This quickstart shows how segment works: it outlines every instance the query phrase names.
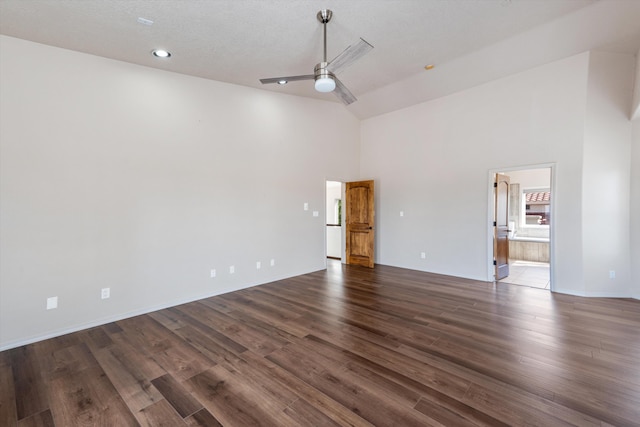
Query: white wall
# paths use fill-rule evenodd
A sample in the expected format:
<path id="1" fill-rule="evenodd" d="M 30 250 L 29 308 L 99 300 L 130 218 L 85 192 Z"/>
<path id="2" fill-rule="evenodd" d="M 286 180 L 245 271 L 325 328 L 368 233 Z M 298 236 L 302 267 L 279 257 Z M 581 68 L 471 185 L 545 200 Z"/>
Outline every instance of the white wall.
<path id="1" fill-rule="evenodd" d="M 312 217 L 312 212 L 323 210 L 326 176 L 347 180 L 357 179 L 359 147 L 359 122 L 339 104 L 289 96 L 174 74 L 2 36 L 0 40 L 0 148 L 1 152 L 0 349 L 153 309 L 324 268 L 324 217 Z M 45 299 L 51 296 L 59 296 L 59 309 L 45 311 Z M 111 287 L 111 299 L 100 300 L 100 288 Z M 317 117 L 333 124 L 317 133 Z M 217 269 L 217 278 L 210 278 L 210 269 Z M 304 202 L 310 203 L 310 211 L 303 211 Z M 229 274 L 229 266 L 235 265 L 236 274 Z"/>
<path id="2" fill-rule="evenodd" d="M 632 127 L 629 117 L 629 110 L 632 100 L 635 60 L 634 56 L 621 54 L 593 51 L 590 56 L 583 157 L 582 186 L 584 278 L 586 295 L 595 296 L 631 296 L 630 281 L 630 162 Z M 610 271 L 615 271 L 615 279 L 610 279 Z"/>
<path id="3" fill-rule="evenodd" d="M 589 54 L 585 53 L 429 102 L 366 120 L 362 123 L 361 151 L 361 176 L 373 177 L 377 182 L 377 263 L 398 266 L 488 281 L 492 274 L 489 264 L 489 171 L 536 164 L 556 164 L 556 180 L 555 289 L 562 292 L 583 293 L 581 241 L 581 170 L 587 77 Z M 422 251 L 427 253 L 426 261 L 419 258 Z M 406 214 L 400 217 L 400 209 Z"/>
<path id="4" fill-rule="evenodd" d="M 491 279 L 488 215 L 491 197 L 487 197 L 490 172 L 526 165 L 555 164 L 553 259 L 555 291 L 582 295 L 623 297 L 632 295 L 631 268 L 638 263 L 637 242 L 630 239 L 632 221 L 630 217 L 631 171 L 631 124 L 628 113 L 632 100 L 635 57 L 630 55 L 591 51 L 443 98 L 367 120 L 362 125 L 361 176 L 374 176 L 378 182 L 378 223 L 377 262 L 404 267 L 484 280 Z M 419 252 L 427 252 L 427 260 L 420 260 Z M 611 270 L 616 272 L 615 280 L 608 278 Z"/>
<path id="5" fill-rule="evenodd" d="M 631 162 L 631 207 L 630 211 L 631 215 L 631 249 L 630 253 L 631 257 L 631 273 L 632 293 L 634 298 L 640 299 L 640 120 L 633 121 L 633 136 Z"/>

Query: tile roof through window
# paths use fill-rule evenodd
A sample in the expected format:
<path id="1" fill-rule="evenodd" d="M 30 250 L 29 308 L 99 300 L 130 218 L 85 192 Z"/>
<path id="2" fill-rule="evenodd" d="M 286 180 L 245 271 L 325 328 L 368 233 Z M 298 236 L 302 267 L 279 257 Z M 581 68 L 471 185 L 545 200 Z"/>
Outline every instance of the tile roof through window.
<path id="1" fill-rule="evenodd" d="M 529 192 L 525 193 L 526 203 L 542 203 L 549 202 L 551 197 L 551 193 L 549 192 Z"/>

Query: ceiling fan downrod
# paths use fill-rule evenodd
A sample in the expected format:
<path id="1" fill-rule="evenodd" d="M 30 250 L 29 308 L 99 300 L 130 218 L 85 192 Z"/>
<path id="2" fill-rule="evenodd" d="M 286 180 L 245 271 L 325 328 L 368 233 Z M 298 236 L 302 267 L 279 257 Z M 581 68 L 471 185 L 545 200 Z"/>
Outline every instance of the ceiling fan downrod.
<path id="1" fill-rule="evenodd" d="M 334 75 L 325 68 L 328 66 L 327 57 L 327 23 L 332 19 L 332 11 L 328 9 L 322 9 L 317 14 L 317 20 L 323 24 L 323 62 L 316 65 L 314 69 L 315 85 L 315 89 L 320 92 L 330 92 L 334 90 L 336 85 L 335 82 Z"/>
<path id="2" fill-rule="evenodd" d="M 323 43 L 324 49 L 323 62 L 327 62 L 327 28 L 326 24 L 331 20 L 333 12 L 328 9 L 321 9 L 317 14 L 317 20 L 323 24 L 323 34 L 324 32 Z"/>

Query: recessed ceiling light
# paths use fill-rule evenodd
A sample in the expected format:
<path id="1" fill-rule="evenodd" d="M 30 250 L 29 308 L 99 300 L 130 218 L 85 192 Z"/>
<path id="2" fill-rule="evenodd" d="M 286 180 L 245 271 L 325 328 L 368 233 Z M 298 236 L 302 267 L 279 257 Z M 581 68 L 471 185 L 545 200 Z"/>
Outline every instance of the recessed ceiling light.
<path id="1" fill-rule="evenodd" d="M 280 85 L 284 85 L 288 83 L 288 81 L 283 79 L 284 80 L 279 80 L 277 83 Z"/>
<path id="2" fill-rule="evenodd" d="M 434 68 L 436 66 L 433 64 L 429 64 L 424 67 L 426 71 L 427 70 L 430 70 Z"/>
<path id="3" fill-rule="evenodd" d="M 171 53 L 165 50 L 159 49 L 157 49 L 152 51 L 152 54 L 157 57 L 162 58 L 169 58 L 171 55 Z"/>

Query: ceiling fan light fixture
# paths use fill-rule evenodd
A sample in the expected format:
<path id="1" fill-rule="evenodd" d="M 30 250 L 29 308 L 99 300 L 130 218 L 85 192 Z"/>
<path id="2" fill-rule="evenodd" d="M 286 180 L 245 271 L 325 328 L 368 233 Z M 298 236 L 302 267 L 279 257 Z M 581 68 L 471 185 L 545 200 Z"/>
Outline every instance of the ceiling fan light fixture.
<path id="1" fill-rule="evenodd" d="M 315 80 L 315 90 L 319 92 L 328 93 L 326 92 L 331 92 L 335 89 L 336 85 L 335 81 L 332 77 L 328 76 L 324 77 L 321 77 Z"/>
<path id="2" fill-rule="evenodd" d="M 326 68 L 328 64 L 327 62 L 321 62 L 316 65 L 314 69 L 315 89 L 316 91 L 324 93 L 332 92 L 336 87 L 336 83 L 333 74 L 329 72 Z"/>

